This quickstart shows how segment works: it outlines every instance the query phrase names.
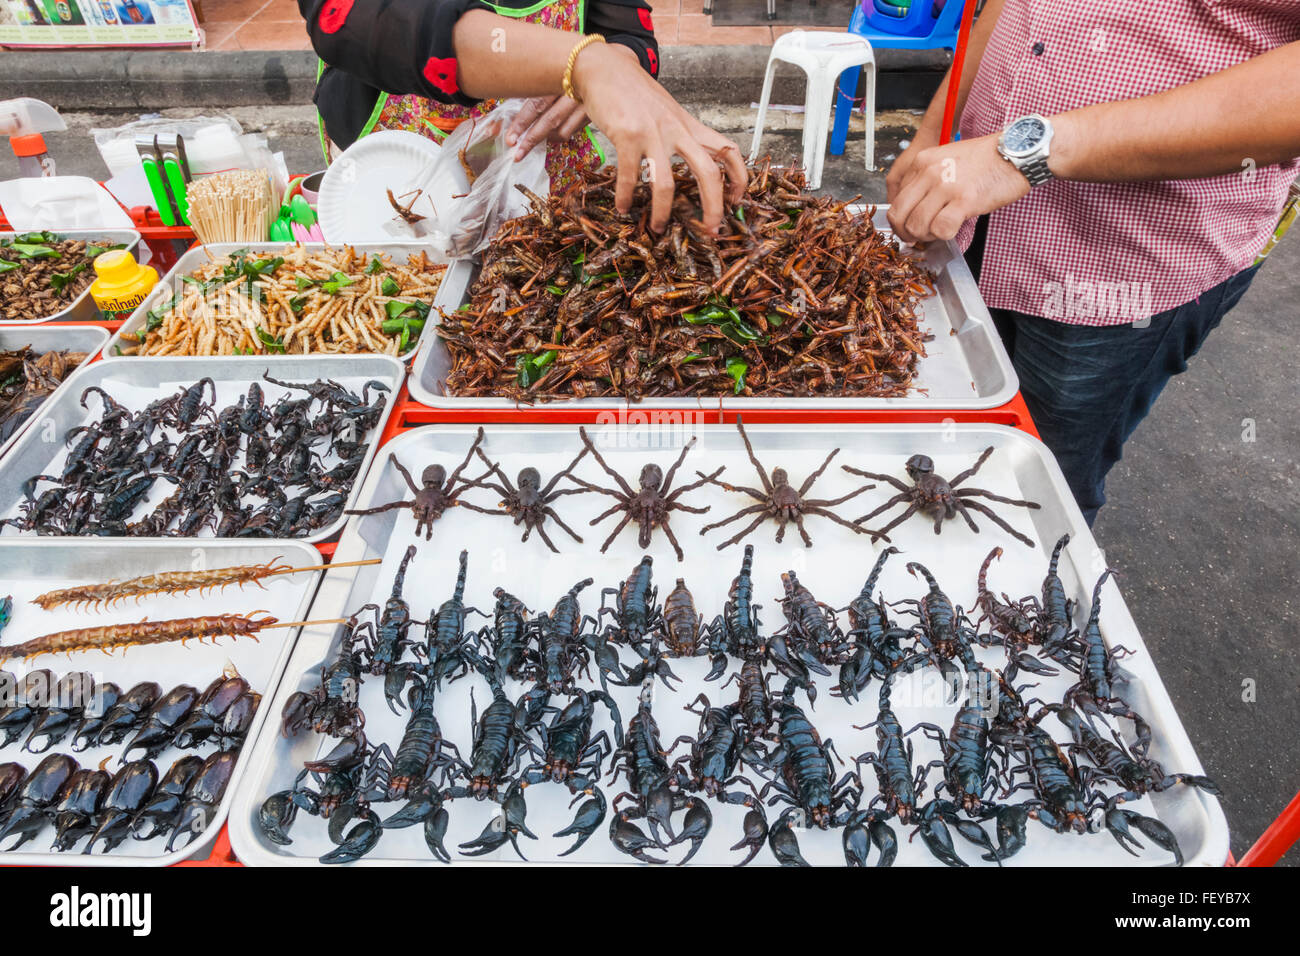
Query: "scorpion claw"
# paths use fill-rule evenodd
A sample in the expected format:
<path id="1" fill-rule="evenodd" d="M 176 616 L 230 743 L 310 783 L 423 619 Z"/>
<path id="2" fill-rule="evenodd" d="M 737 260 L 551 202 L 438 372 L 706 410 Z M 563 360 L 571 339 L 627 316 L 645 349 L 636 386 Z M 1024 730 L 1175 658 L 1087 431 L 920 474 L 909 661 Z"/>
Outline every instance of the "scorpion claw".
<path id="1" fill-rule="evenodd" d="M 653 864 L 663 864 L 665 860 L 651 857 L 644 851 L 648 848 L 659 846 L 656 842 L 648 837 L 622 814 L 616 813 L 611 820 L 609 831 L 610 838 L 616 849 L 642 862 Z"/>
<path id="2" fill-rule="evenodd" d="M 843 829 L 842 840 L 843 850 L 847 867 L 864 867 L 868 865 L 868 861 L 870 849 L 870 831 L 866 823 L 866 815 L 862 813 L 855 813 L 850 818 Z"/>
<path id="3" fill-rule="evenodd" d="M 676 837 L 672 829 L 671 818 L 674 802 L 674 795 L 665 785 L 652 790 L 647 801 L 646 818 L 657 844 L 662 848 L 672 843 L 665 844 L 657 831 L 661 827 L 670 839 L 675 841 Z"/>
<path id="4" fill-rule="evenodd" d="M 739 862 L 736 866 L 743 866 L 753 860 L 767 840 L 768 832 L 767 824 L 761 811 L 757 809 L 751 809 L 744 818 L 744 837 L 729 849 L 733 851 L 748 847 L 749 852 L 745 859 Z"/>
<path id="5" fill-rule="evenodd" d="M 558 855 L 566 856 L 578 850 L 603 822 L 607 808 L 606 802 L 600 791 L 593 789 L 591 798 L 585 801 L 578 810 L 571 824 L 552 835 L 559 837 L 577 833 L 578 837 L 573 845 Z"/>
<path id="6" fill-rule="evenodd" d="M 367 809 L 362 820 L 348 832 L 342 843 L 332 851 L 319 858 L 322 864 L 348 863 L 354 862 L 375 848 L 384 829 L 376 813 Z"/>
<path id="7" fill-rule="evenodd" d="M 783 866 L 811 866 L 801 855 L 797 839 L 788 819 L 782 818 L 769 831 L 769 844 L 779 863 Z"/>
<path id="8" fill-rule="evenodd" d="M 1054 676 L 1059 673 L 1058 669 L 1050 666 L 1028 652 L 1024 652 L 1017 655 L 1014 660 L 1015 665 L 1020 669 L 1039 676 Z"/>
<path id="9" fill-rule="evenodd" d="M 495 851 L 513 839 L 513 835 L 499 817 L 491 819 L 478 838 L 459 844 L 463 856 L 480 856 Z M 519 852 L 517 843 L 514 848 Z"/>
<path id="10" fill-rule="evenodd" d="M 1154 818 L 1143 816 L 1134 812 L 1120 809 L 1113 809 L 1106 813 L 1106 827 L 1112 834 L 1124 849 L 1136 856 L 1136 852 L 1129 847 L 1127 840 L 1138 848 L 1142 849 L 1142 844 L 1134 837 L 1129 829 L 1130 825 L 1149 838 L 1158 846 L 1174 855 L 1176 863 L 1181 866 L 1184 860 L 1175 836 L 1169 828 Z"/>
<path id="11" fill-rule="evenodd" d="M 424 835 L 426 844 L 434 857 L 441 862 L 451 864 L 451 857 L 444 844 L 444 840 L 449 822 L 449 814 L 445 807 L 440 807 L 437 811 L 425 817 L 424 824 Z"/>
<path id="12" fill-rule="evenodd" d="M 990 853 L 982 855 L 982 859 L 999 864 L 1019 852 L 1025 845 L 1027 837 L 1026 830 L 1029 810 L 1021 806 L 1014 805 L 1000 808 L 996 816 L 996 829 L 998 840 L 998 847 Z"/>
<path id="13" fill-rule="evenodd" d="M 402 828 L 426 821 L 441 808 L 441 798 L 431 786 L 426 784 L 419 789 L 411 792 L 411 798 L 405 806 L 382 822 L 384 829 Z"/>
<path id="14" fill-rule="evenodd" d="M 685 841 L 690 841 L 691 849 L 677 865 L 683 865 L 695 855 L 710 831 L 712 826 L 712 815 L 707 805 L 702 801 L 692 798 L 685 816 L 684 825 L 681 834 L 674 839 L 669 845 L 676 845 Z"/>
<path id="15" fill-rule="evenodd" d="M 704 681 L 713 681 L 718 679 L 724 674 L 727 664 L 727 658 L 725 654 L 719 654 L 711 656 L 711 669 L 705 677 Z"/>
<path id="16" fill-rule="evenodd" d="M 869 826 L 869 832 L 872 844 L 879 850 L 881 855 L 876 865 L 878 867 L 891 867 L 896 859 L 898 848 L 897 839 L 893 829 L 884 822 L 872 822 Z"/>
<path id="17" fill-rule="evenodd" d="M 261 832 L 270 840 L 279 845 L 290 845 L 292 841 L 287 832 L 295 820 L 298 808 L 293 799 L 291 791 L 281 791 L 267 798 L 259 808 L 258 821 Z"/>
<path id="18" fill-rule="evenodd" d="M 944 864 L 951 867 L 966 867 L 967 865 L 956 853 L 949 830 L 941 817 L 936 816 L 930 819 L 922 821 L 918 830 L 931 853 Z"/>

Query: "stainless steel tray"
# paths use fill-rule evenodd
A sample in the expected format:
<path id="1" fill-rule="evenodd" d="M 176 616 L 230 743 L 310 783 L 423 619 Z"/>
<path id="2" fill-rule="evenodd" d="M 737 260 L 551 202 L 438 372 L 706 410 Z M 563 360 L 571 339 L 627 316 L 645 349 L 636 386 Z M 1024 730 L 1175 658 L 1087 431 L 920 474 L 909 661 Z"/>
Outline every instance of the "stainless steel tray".
<path id="1" fill-rule="evenodd" d="M 376 447 L 405 376 L 405 365 L 396 359 L 383 355 L 329 356 L 263 356 L 257 362 L 245 357 L 179 358 L 144 359 L 134 362 L 96 362 L 67 378 L 56 399 L 47 406 L 41 420 L 52 424 L 47 428 L 28 428 L 0 463 L 0 516 L 13 517 L 23 496 L 22 484 L 34 475 L 55 473 L 67 452 L 62 439 L 72 427 L 88 422 L 95 414 L 81 407 L 78 400 L 86 387 L 98 386 L 136 410 L 125 396 L 137 389 L 151 400 L 210 376 L 218 387 L 218 400 L 232 402 L 265 372 L 284 381 L 305 382 L 330 378 L 360 393 L 363 383 L 374 378 L 389 386 L 384 412 L 370 438 L 370 448 L 350 494 L 348 508 L 354 507 L 364 477 L 375 455 Z M 345 515 L 314 534 L 290 540 L 312 543 L 326 541 L 339 532 L 347 520 Z M 145 501 L 148 506 L 156 505 L 167 492 L 156 487 Z M 282 391 L 279 387 L 262 382 L 268 401 L 276 399 Z M 23 533 L 6 526 L 1 533 L 6 539 Z M 188 540 L 208 542 L 211 535 Z M 143 514 L 144 504 L 136 512 Z"/>
<path id="2" fill-rule="evenodd" d="M 698 396 L 679 398 L 647 398 L 640 406 L 655 409 L 745 410 L 790 409 L 987 409 L 1008 403 L 1018 391 L 1017 377 L 964 259 L 954 242 L 931 243 L 924 255 L 925 265 L 936 274 L 936 293 L 922 302 L 919 318 L 921 329 L 934 337 L 926 345 L 927 356 L 920 360 L 912 393 L 902 398 L 815 397 L 809 398 Z M 513 399 L 458 397 L 446 393 L 445 381 L 451 365 L 445 343 L 433 333 L 425 336 L 413 364 L 409 387 L 413 399 L 431 407 L 452 409 L 533 407 L 541 409 L 624 409 L 638 407 L 616 398 L 569 399 L 519 407 Z M 469 288 L 477 272 L 473 263 L 460 259 L 450 267 L 435 301 L 435 317 L 439 307 L 452 312 L 467 301 Z M 879 207 L 873 223 L 888 233 L 887 207 Z"/>
<path id="3" fill-rule="evenodd" d="M 0 320 L 0 326 L 23 327 L 50 322 L 97 321 L 103 317 L 90 294 L 88 287 L 65 309 L 39 319 L 14 321 Z M 99 240 L 114 244 L 123 243 L 133 254 L 137 249 L 141 238 L 139 233 L 133 230 L 111 229 L 89 230 L 60 230 L 55 233 L 60 237 L 76 239 Z M 0 239 L 9 238 L 26 233 L 0 232 Z"/>
<path id="4" fill-rule="evenodd" d="M 182 278 L 210 260 L 240 249 L 248 249 L 257 254 L 274 254 L 298 244 L 285 242 L 243 243 L 230 242 L 197 246 L 185 252 L 153 291 L 122 324 L 103 351 L 105 360 L 153 358 L 118 354 L 117 350 L 123 343 L 123 333 L 137 333 L 147 321 L 147 313 L 166 302 L 180 291 Z M 348 244 L 360 254 L 385 253 L 400 262 L 405 262 L 407 256 L 425 251 L 432 262 L 447 261 L 427 245 L 415 242 L 333 244 L 334 249 Z M 419 344 L 426 334 L 431 334 L 432 321 L 426 323 L 416 346 L 400 359 L 405 362 L 418 352 Z M 327 248 L 325 243 L 302 243 L 306 249 L 315 250 Z M 216 356 L 165 356 L 176 360 L 212 358 Z M 327 357 L 347 357 L 349 353 L 327 353 Z M 241 356 L 255 360 L 267 356 Z M 352 353 L 358 355 L 369 355 L 377 353 Z"/>
<path id="5" fill-rule="evenodd" d="M 1040 543 L 1029 549 L 983 519 L 979 535 L 954 520 L 936 537 L 929 521 L 914 517 L 890 533 L 902 552 L 887 563 L 878 590 L 891 603 L 922 594 L 923 586 L 904 569 L 909 560 L 928 565 L 954 602 L 973 609 L 979 565 L 995 545 L 1006 552 L 990 573 L 990 587 L 1016 595 L 1039 592 L 1051 545 L 1067 530 L 1072 537 L 1059 568 L 1068 593 L 1088 611 L 1092 586 L 1104 562 L 1054 460 L 1042 444 L 1022 432 L 996 425 L 926 425 L 753 426 L 747 430 L 765 466 L 785 465 L 798 482 L 836 445 L 844 449 L 812 490 L 826 499 L 847 493 L 860 483 L 838 467 L 840 463 L 901 475 L 906 458 L 918 451 L 932 456 L 941 475 L 966 469 L 989 444 L 997 449 L 970 485 L 1043 504 L 1039 511 L 994 504 L 1010 523 Z M 383 556 L 383 565 L 341 570 L 324 581 L 311 611 L 315 618 L 343 617 L 387 596 L 397 564 L 409 543 L 418 547 L 404 591 L 414 618 L 423 621 L 452 591 L 460 548 L 470 549 L 466 603 L 491 612 L 493 586 L 504 586 L 539 614 L 583 576 L 597 579 L 581 596 L 583 613 L 596 614 L 602 587 L 617 586 L 642 557 L 632 525 L 602 555 L 598 550 L 616 519 L 591 528 L 587 522 L 610 504 L 609 499 L 577 494 L 559 499 L 556 510 L 586 541 L 577 545 L 557 529 L 551 534 L 562 553 L 553 556 L 535 534 L 524 544 L 513 522 L 456 508 L 436 522 L 432 544 L 416 539 L 409 511 L 358 518 L 344 531 L 336 561 Z M 755 597 L 766 635 L 782 626 L 780 573 L 792 568 L 819 599 L 840 608 L 857 594 L 878 553 L 866 539 L 821 518 L 806 520 L 814 547 L 805 550 L 793 527 L 779 546 L 770 523 L 755 531 Z M 290 847 L 279 847 L 262 837 L 255 818 L 265 797 L 290 786 L 303 764 L 335 743 L 307 732 L 287 741 L 266 726 L 229 822 L 234 850 L 245 864 L 310 864 L 331 848 L 322 820 L 299 813 Z M 714 549 L 727 535 L 715 531 L 701 539 L 698 529 L 747 505 L 747 497 L 707 486 L 682 497 L 689 504 L 712 507 L 707 516 L 675 512 L 670 521 L 687 555 L 681 564 L 658 531 L 649 547 L 661 602 L 678 576 L 685 579 L 706 622 L 720 612 L 743 548 Z M 1115 584 L 1103 589 L 1101 624 L 1107 642 L 1134 650 L 1122 663 L 1132 680 L 1126 696 L 1156 729 L 1152 755 L 1171 771 L 1202 772 L 1194 751 Z M 1228 828 L 1218 801 L 1195 789 L 1177 787 L 1126 806 L 1162 820 L 1176 833 L 1188 864 L 1222 865 L 1228 852 Z M 557 860 L 567 841 L 548 836 L 572 818 L 567 788 L 550 784 L 527 788 L 528 825 L 542 839 L 520 841 L 530 860 L 589 863 L 629 862 L 608 842 L 607 821 L 575 855 Z M 580 445 L 575 426 L 487 426 L 486 452 L 512 478 L 527 463 L 549 476 L 570 461 Z M 1031 821 L 1027 847 L 1007 865 L 1165 865 L 1173 857 L 1150 846 L 1138 859 L 1125 853 L 1108 834 L 1058 835 Z M 611 466 L 632 480 L 644 463 L 672 464 L 687 431 L 613 427 L 589 429 Z M 852 729 L 877 715 L 877 682 L 853 706 L 829 695 L 834 676 L 821 679 L 812 721 L 845 759 L 874 748 L 874 733 Z M 698 718 L 681 709 L 702 690 L 716 706 L 736 693 L 704 680 L 708 658 L 671 661 L 683 682 L 673 694 L 656 685 L 653 707 L 665 744 L 698 731 Z M 677 486 L 725 463 L 724 480 L 756 484 L 735 427 L 708 424 L 689 431 L 700 439 L 683 464 Z M 415 474 L 430 463 L 458 464 L 473 437 L 473 425 L 445 425 L 409 431 L 384 446 Z M 954 716 L 931 667 L 894 683 L 893 702 L 904 728 L 926 719 L 948 729 Z M 301 636 L 273 707 L 277 714 L 290 694 L 316 686 L 323 664 L 336 652 L 341 628 L 311 628 Z M 471 686 L 483 707 L 487 685 L 475 677 L 442 686 L 436 712 L 444 735 L 468 755 Z M 396 747 L 408 715 L 393 715 L 384 704 L 381 679 L 367 678 L 360 690 L 368 740 Z M 725 849 L 740 838 L 743 809 L 710 802 L 714 828 L 693 863 L 731 863 L 740 856 Z M 418 827 L 386 831 L 364 864 L 433 862 Z M 451 827 L 445 843 L 458 863 L 457 844 L 478 834 L 497 812 L 493 804 L 458 799 L 450 804 Z M 362 494 L 363 508 L 410 495 L 388 461 L 370 473 Z M 803 831 L 798 834 L 805 857 L 813 862 L 844 865 L 839 832 Z M 839 513 L 855 519 L 893 494 L 883 484 L 848 503 Z M 910 842 L 900 837 L 899 864 L 938 865 L 919 840 Z M 1032 679 L 1035 695 L 1054 700 L 1073 682 L 1070 675 Z M 634 710 L 638 688 L 612 688 L 625 722 Z M 610 481 L 589 456 L 578 468 L 578 476 L 605 486 Z M 938 756 L 937 747 L 918 733 L 914 738 L 917 766 Z M 985 666 L 1005 666 L 1004 651 L 978 650 Z M 980 866 L 977 849 L 954 835 L 960 856 Z M 464 499 L 491 508 L 497 495 L 471 489 Z M 509 844 L 484 859 L 497 863 L 516 860 Z M 875 776 L 864 766 L 865 800 L 875 792 Z M 602 787 L 610 800 L 625 787 L 609 787 L 607 763 Z M 514 701 L 527 688 L 513 681 L 506 691 Z M 396 802 L 375 807 L 382 818 L 398 810 Z M 1053 716 L 1042 725 L 1058 736 L 1064 732 Z M 601 709 L 594 731 L 610 728 Z M 766 847 L 756 860 L 774 862 Z M 489 621 L 471 617 L 475 629 Z"/>
<path id="6" fill-rule="evenodd" d="M 8 538 L 0 542 L 0 593 L 14 596 L 13 619 L 2 635 L 6 645 L 65 628 L 223 613 L 248 613 L 261 607 L 282 621 L 304 620 L 322 572 L 275 576 L 265 581 L 266 590 L 230 588 L 202 595 L 154 596 L 101 612 L 68 610 L 45 611 L 28 602 L 35 595 L 54 588 L 165 571 L 264 563 L 275 559 L 298 568 L 320 564 L 317 550 L 299 542 L 254 543 L 208 540 L 199 548 L 191 541 L 150 542 L 133 540 L 107 542 L 74 539 L 25 541 Z M 30 669 L 48 668 L 60 675 L 76 670 L 89 670 L 99 680 L 112 680 L 125 690 L 141 680 L 155 680 L 167 690 L 183 682 L 203 689 L 230 662 L 263 698 L 218 811 L 206 830 L 189 845 L 168 854 L 165 836 L 142 842 L 130 838 L 109 854 L 82 855 L 85 839 L 65 853 L 46 850 L 54 832 L 48 827 L 17 851 L 0 852 L 0 865 L 166 865 L 207 854 L 226 818 L 248 764 L 252 742 L 272 710 L 271 703 L 294 643 L 296 628 L 265 630 L 257 640 L 224 638 L 215 643 L 139 646 L 109 655 L 91 652 L 6 661 L 3 668 L 19 677 Z M 69 753 L 85 768 L 111 757 L 107 770 L 113 771 L 124 744 L 72 753 L 66 740 L 49 751 Z M 21 750 L 21 739 L 0 751 L 0 762 L 16 761 L 31 769 L 44 757 Z M 154 761 L 161 773 L 184 754 L 209 755 L 216 747 L 209 744 L 185 752 L 171 746 Z"/>
<path id="7" fill-rule="evenodd" d="M 9 325 L 0 325 L 0 350 L 11 350 L 30 345 L 38 354 L 54 350 L 86 351 L 87 358 L 76 368 L 82 369 L 92 362 L 109 338 L 109 333 L 101 327 L 92 325 L 52 326 L 43 323 L 38 326 L 30 324 L 25 326 Z M 38 419 L 63 389 L 68 379 L 46 398 L 8 440 L 0 445 L 0 457 L 4 456 L 32 422 Z"/>

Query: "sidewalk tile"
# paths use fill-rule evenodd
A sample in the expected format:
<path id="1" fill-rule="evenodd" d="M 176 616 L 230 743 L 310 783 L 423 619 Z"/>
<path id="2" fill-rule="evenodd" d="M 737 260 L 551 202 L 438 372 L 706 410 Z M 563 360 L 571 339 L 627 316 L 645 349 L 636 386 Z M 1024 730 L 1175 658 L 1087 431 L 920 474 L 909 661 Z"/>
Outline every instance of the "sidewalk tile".
<path id="1" fill-rule="evenodd" d="M 208 0 L 203 6 L 203 15 L 214 22 L 243 21 L 252 17 L 268 5 L 271 0 Z"/>
<path id="2" fill-rule="evenodd" d="M 209 51 L 216 51 L 226 49 L 233 49 L 233 39 L 235 32 L 247 21 L 203 21 L 202 26 L 205 36 L 205 49 Z"/>
<path id="3" fill-rule="evenodd" d="M 256 16 L 257 22 L 302 22 L 302 15 L 295 0 L 270 0 Z"/>
<path id="4" fill-rule="evenodd" d="M 661 47 L 675 45 L 677 44 L 679 25 L 679 16 L 666 14 L 654 16 L 655 35 Z"/>
<path id="5" fill-rule="evenodd" d="M 679 17 L 678 34 L 678 43 L 682 45 L 706 45 L 721 44 L 726 45 L 759 44 L 767 45 L 771 43 L 771 29 L 765 26 L 726 27 L 716 28 L 712 26 L 710 17 L 699 14 L 684 14 Z"/>
<path id="6" fill-rule="evenodd" d="M 235 35 L 236 49 L 249 50 L 305 50 L 310 48 L 310 42 L 303 20 L 299 19 L 293 22 L 264 22 L 256 19 L 242 26 Z"/>

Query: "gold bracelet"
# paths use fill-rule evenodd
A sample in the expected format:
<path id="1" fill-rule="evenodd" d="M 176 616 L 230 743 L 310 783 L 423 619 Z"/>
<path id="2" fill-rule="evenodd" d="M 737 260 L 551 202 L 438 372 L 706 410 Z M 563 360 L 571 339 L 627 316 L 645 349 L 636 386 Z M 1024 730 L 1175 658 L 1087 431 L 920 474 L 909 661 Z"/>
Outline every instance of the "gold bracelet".
<path id="1" fill-rule="evenodd" d="M 596 34 L 590 34 L 585 37 L 574 46 L 568 57 L 567 64 L 562 77 L 562 88 L 563 94 L 579 104 L 583 101 L 575 89 L 572 82 L 572 76 L 578 55 L 587 47 L 594 43 L 605 43 L 604 35 Z"/>

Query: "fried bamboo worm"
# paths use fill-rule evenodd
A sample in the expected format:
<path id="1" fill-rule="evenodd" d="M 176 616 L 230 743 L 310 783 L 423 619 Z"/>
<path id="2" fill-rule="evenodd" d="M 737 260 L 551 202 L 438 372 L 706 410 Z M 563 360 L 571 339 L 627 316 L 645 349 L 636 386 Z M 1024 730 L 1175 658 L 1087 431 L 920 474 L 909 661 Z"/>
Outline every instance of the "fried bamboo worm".
<path id="1" fill-rule="evenodd" d="M 100 650 L 110 654 L 115 649 L 133 646 L 210 639 L 226 636 L 247 636 L 257 640 L 256 632 L 266 629 L 306 626 L 331 623 L 347 623 L 345 619 L 329 619 L 314 621 L 281 622 L 269 615 L 256 619 L 252 615 L 268 613 L 260 610 L 247 615 L 225 614 L 157 621 L 144 621 L 59 631 L 8 647 L 0 648 L 0 661 L 20 657 L 27 659 L 45 654 Z"/>
<path id="2" fill-rule="evenodd" d="M 279 557 L 263 564 L 235 566 L 197 571 L 162 572 L 120 581 L 83 585 L 49 591 L 32 599 L 32 603 L 48 610 L 65 605 L 90 606 L 97 610 L 134 597 L 137 602 L 144 597 L 159 593 L 182 594 L 198 589 L 202 592 L 237 584 L 241 587 L 252 582 L 263 588 L 261 579 L 276 575 L 367 565 L 380 563 L 381 558 L 306 567 L 295 567 L 275 564 Z"/>

